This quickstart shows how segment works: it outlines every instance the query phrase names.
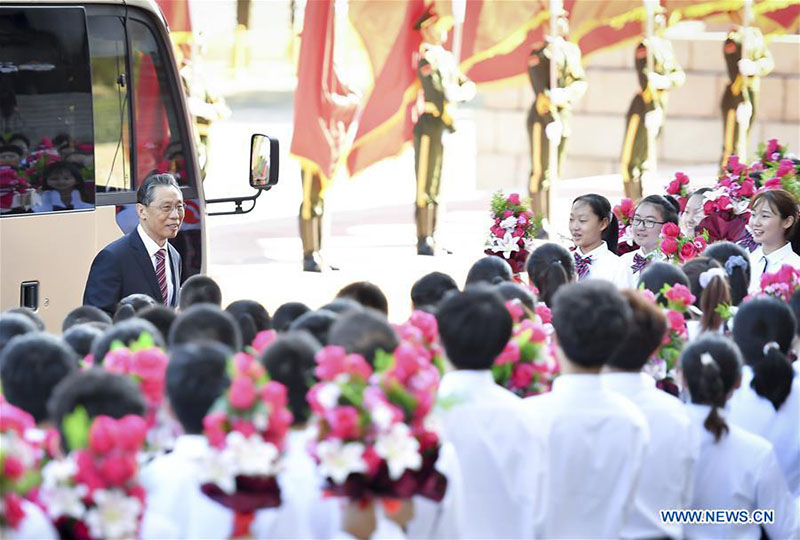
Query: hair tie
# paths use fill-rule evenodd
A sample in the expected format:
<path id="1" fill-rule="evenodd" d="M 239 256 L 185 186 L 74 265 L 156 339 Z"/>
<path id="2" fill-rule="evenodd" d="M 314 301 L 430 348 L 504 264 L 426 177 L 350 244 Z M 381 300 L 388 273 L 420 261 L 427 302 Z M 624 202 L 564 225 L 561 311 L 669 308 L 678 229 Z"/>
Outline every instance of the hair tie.
<path id="1" fill-rule="evenodd" d="M 778 343 L 774 341 L 770 341 L 765 344 L 762 351 L 764 356 L 767 356 L 769 352 L 771 349 L 775 349 L 780 350 L 780 347 Z"/>
<path id="2" fill-rule="evenodd" d="M 563 266 L 562 263 L 560 259 L 555 259 L 549 264 L 554 265 L 554 264 L 556 265 Z"/>
<path id="3" fill-rule="evenodd" d="M 700 354 L 700 360 L 702 365 L 705 366 L 716 365 L 716 362 L 711 354 L 707 352 Z"/>
<path id="4" fill-rule="evenodd" d="M 729 257 L 726 261 L 724 265 L 725 270 L 727 274 L 732 275 L 735 268 L 740 267 L 744 269 L 748 267 L 748 263 L 741 255 L 734 255 Z"/>
<path id="5" fill-rule="evenodd" d="M 712 279 L 716 277 L 723 279 L 727 277 L 727 272 L 723 269 L 718 267 L 714 267 L 707 270 L 703 272 L 699 275 L 699 283 L 702 289 L 706 289 Z"/>

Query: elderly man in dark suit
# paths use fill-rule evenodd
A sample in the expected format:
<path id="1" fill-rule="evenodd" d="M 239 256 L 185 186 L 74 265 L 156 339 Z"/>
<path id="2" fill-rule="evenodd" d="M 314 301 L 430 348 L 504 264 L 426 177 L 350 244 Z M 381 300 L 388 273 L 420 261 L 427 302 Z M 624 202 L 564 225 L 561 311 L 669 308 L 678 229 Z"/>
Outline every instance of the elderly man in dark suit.
<path id="1" fill-rule="evenodd" d="M 153 174 L 146 179 L 137 190 L 137 210 L 139 224 L 135 230 L 105 247 L 95 258 L 92 264 L 85 289 L 83 300 L 84 305 L 94 305 L 112 314 L 121 299 L 133 293 L 144 293 L 166 305 L 173 307 L 177 306 L 180 286 L 181 258 L 177 250 L 167 241 L 177 236 L 185 214 L 185 208 L 181 190 L 171 174 Z"/>

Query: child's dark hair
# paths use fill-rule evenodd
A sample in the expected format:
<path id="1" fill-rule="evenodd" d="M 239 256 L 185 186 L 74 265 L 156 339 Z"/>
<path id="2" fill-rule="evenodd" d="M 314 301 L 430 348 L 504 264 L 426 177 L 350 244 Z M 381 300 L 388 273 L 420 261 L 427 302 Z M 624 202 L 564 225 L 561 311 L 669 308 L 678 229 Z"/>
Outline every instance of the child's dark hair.
<path id="1" fill-rule="evenodd" d="M 315 355 L 321 348 L 318 342 L 310 337 L 306 332 L 290 332 L 279 337 L 261 354 L 260 361 L 267 371 L 270 378 L 286 386 L 288 393 L 289 408 L 293 415 L 295 425 L 303 425 L 308 419 L 311 412 L 306 397 L 307 392 L 315 382 L 314 371 L 316 366 Z"/>
<path id="2" fill-rule="evenodd" d="M 203 419 L 219 396 L 223 394 L 230 382 L 226 373 L 226 361 L 233 353 L 229 348 L 219 343 L 201 341 L 175 346 L 170 351 L 170 359 L 166 373 L 166 389 L 170 405 L 186 434 L 200 434 L 203 430 Z"/>
<path id="3" fill-rule="evenodd" d="M 632 315 L 630 327 L 626 337 L 618 348 L 607 362 L 609 366 L 626 371 L 640 371 L 651 356 L 662 343 L 668 327 L 667 319 L 662 310 L 642 295 L 639 291 L 629 290 L 620 291 L 630 307 Z"/>
<path id="4" fill-rule="evenodd" d="M 279 332 L 284 332 L 288 331 L 290 324 L 296 319 L 305 313 L 310 311 L 310 308 L 304 304 L 299 302 L 287 302 L 278 307 L 273 314 L 272 319 L 272 328 Z"/>
<path id="5" fill-rule="evenodd" d="M 136 314 L 137 318 L 147 321 L 154 325 L 164 338 L 168 337 L 173 323 L 177 317 L 177 313 L 173 309 L 161 304 L 157 304 L 143 309 Z"/>
<path id="6" fill-rule="evenodd" d="M 626 338 L 631 323 L 631 309 L 627 302 L 617 290 L 601 280 L 588 280 L 578 283 L 572 283 L 559 289 L 553 300 L 552 313 L 552 323 L 558 338 L 559 345 L 571 362 L 586 368 L 599 368 L 608 361 Z"/>
<path id="7" fill-rule="evenodd" d="M 390 353 L 399 345 L 399 339 L 395 331 L 389 323 L 384 314 L 374 309 L 365 308 L 361 311 L 352 311 L 340 316 L 331 326 L 328 336 L 328 344 L 342 346 L 350 353 L 361 354 L 372 366 L 377 349 Z"/>
<path id="8" fill-rule="evenodd" d="M 423 276 L 414 283 L 411 289 L 411 296 L 412 304 L 415 309 L 425 306 L 435 308 L 449 291 L 458 291 L 458 286 L 454 279 L 449 275 L 441 272 L 434 271 Z"/>
<path id="9" fill-rule="evenodd" d="M 711 409 L 704 423 L 704 427 L 714 435 L 716 442 L 730 429 L 718 410 L 724 408 L 727 396 L 739 380 L 741 373 L 741 355 L 735 344 L 729 339 L 714 333 L 707 333 L 687 345 L 682 352 L 680 361 L 681 369 L 692 403 L 710 405 Z"/>
<path id="10" fill-rule="evenodd" d="M 206 303 L 200 303 L 192 306 L 179 314 L 172 325 L 168 341 L 171 347 L 178 344 L 203 341 L 214 341 L 225 345 L 235 351 L 240 351 L 242 347 L 242 340 L 240 330 L 233 316 L 214 305 Z"/>
<path id="11" fill-rule="evenodd" d="M 110 325 L 112 321 L 111 317 L 105 312 L 95 306 L 85 305 L 74 309 L 67 314 L 62 323 L 62 332 L 65 332 L 73 326 L 84 323 L 91 322 L 99 322 L 106 323 Z"/>
<path id="12" fill-rule="evenodd" d="M 101 337 L 94 342 L 92 349 L 92 354 L 96 365 L 101 365 L 113 342 L 118 341 L 122 342 L 126 347 L 140 338 L 141 334 L 146 333 L 152 337 L 156 346 L 165 349 L 165 343 L 163 338 L 157 328 L 147 321 L 137 318 L 133 318 L 117 324 L 107 329 Z"/>
<path id="13" fill-rule="evenodd" d="M 728 275 L 728 279 L 732 305 L 738 306 L 747 295 L 750 281 L 750 266 L 749 253 L 742 247 L 729 241 L 722 241 L 711 244 L 707 247 L 703 254 L 704 256 L 713 258 L 722 265 Z"/>
<path id="14" fill-rule="evenodd" d="M 553 243 L 545 243 L 534 250 L 528 259 L 526 267 L 530 282 L 539 290 L 538 299 L 550 307 L 552 299 L 558 288 L 574 280 L 574 260 L 571 254 L 563 246 Z"/>
<path id="15" fill-rule="evenodd" d="M 498 256 L 488 255 L 477 260 L 469 269 L 465 282 L 465 287 L 474 285 L 480 283 L 493 284 L 497 284 L 503 281 L 512 281 L 513 272 L 511 267 L 508 262 Z"/>
<path id="16" fill-rule="evenodd" d="M 639 288 L 643 287 L 657 296 L 659 304 L 666 306 L 667 301 L 659 295 L 664 285 L 674 286 L 679 283 L 690 289 L 690 282 L 683 270 L 671 264 L 658 261 L 652 263 L 642 272 L 638 284 Z"/>
<path id="17" fill-rule="evenodd" d="M 93 347 L 94 343 L 102 337 L 104 330 L 100 328 L 104 323 L 95 322 L 91 323 L 84 323 L 73 326 L 63 333 L 62 338 L 65 343 L 77 354 L 78 358 L 82 358 L 89 354 Z"/>
<path id="18" fill-rule="evenodd" d="M 318 309 L 320 310 L 307 312 L 300 316 L 291 323 L 289 327 L 289 331 L 306 331 L 316 339 L 320 344 L 324 346 L 328 344 L 330 330 L 335 321 L 339 318 L 339 314 L 325 309 Z"/>
<path id="19" fill-rule="evenodd" d="M 83 197 L 87 195 L 84 188 L 85 181 L 78 166 L 67 161 L 58 161 L 46 167 L 42 174 L 42 189 L 55 189 L 48 184 L 48 180 L 51 175 L 57 172 L 66 172 L 72 176 L 75 180 L 75 186 L 71 189 L 76 189 L 80 194 L 82 200 L 87 200 Z"/>
<path id="20" fill-rule="evenodd" d="M 796 326 L 795 316 L 787 304 L 771 297 L 759 297 L 743 303 L 739 308 L 734 318 L 732 336 L 741 351 L 745 362 L 753 369 L 753 378 L 751 386 L 757 394 L 770 401 L 777 411 L 790 395 L 794 373 L 788 355 L 795 334 Z"/>
<path id="21" fill-rule="evenodd" d="M 33 322 L 23 315 L 16 313 L 2 313 L 0 316 L 0 355 L 10 341 L 17 336 L 35 332 L 38 331 Z"/>
<path id="22" fill-rule="evenodd" d="M 238 300 L 226 306 L 225 311 L 231 314 L 236 320 L 239 326 L 242 337 L 242 342 L 244 346 L 251 344 L 258 333 L 271 328 L 271 323 L 269 315 L 265 308 L 258 302 L 251 300 Z"/>
<path id="23" fill-rule="evenodd" d="M 644 203 L 650 204 L 657 207 L 661 216 L 661 220 L 666 223 L 670 223 L 679 224 L 679 215 L 680 205 L 675 199 L 669 196 L 654 195 L 650 195 L 640 200 L 637 204 L 637 208 Z"/>
<path id="24" fill-rule="evenodd" d="M 180 289 L 179 302 L 180 309 L 184 311 L 191 306 L 202 303 L 214 304 L 217 307 L 221 307 L 222 295 L 219 285 L 210 277 L 201 274 L 197 274 L 188 278 L 182 285 Z"/>
<path id="25" fill-rule="evenodd" d="M 602 233 L 602 240 L 606 242 L 608 248 L 612 253 L 617 254 L 619 232 L 618 221 L 607 198 L 593 193 L 580 196 L 573 200 L 573 206 L 577 203 L 587 204 L 600 221 L 607 219 L 608 223 Z"/>
<path id="26" fill-rule="evenodd" d="M 381 289 L 376 285 L 368 281 L 361 281 L 348 284 L 337 293 L 337 297 L 347 297 L 355 300 L 365 307 L 374 309 L 388 316 L 388 302 L 387 298 Z"/>
<path id="27" fill-rule="evenodd" d="M 716 260 L 708 257 L 697 257 L 688 261 L 683 265 L 682 269 L 690 281 L 690 289 L 695 298 L 695 306 L 702 311 L 700 326 L 702 331 L 716 330 L 724 323 L 723 318 L 717 311 L 718 306 L 731 304 L 731 297 L 726 272 Z"/>
<path id="28" fill-rule="evenodd" d="M 480 370 L 490 370 L 496 357 L 501 353 L 511 336 L 512 319 L 501 297 L 492 287 L 482 284 L 469 286 L 464 292 L 450 295 L 442 302 L 436 315 L 441 340 L 449 360 L 457 369 Z"/>
<path id="29" fill-rule="evenodd" d="M 535 310 L 536 299 L 532 292 L 524 285 L 512 282 L 504 282 L 495 286 L 498 293 L 502 296 L 505 301 L 514 300 L 519 300 L 531 313 Z"/>

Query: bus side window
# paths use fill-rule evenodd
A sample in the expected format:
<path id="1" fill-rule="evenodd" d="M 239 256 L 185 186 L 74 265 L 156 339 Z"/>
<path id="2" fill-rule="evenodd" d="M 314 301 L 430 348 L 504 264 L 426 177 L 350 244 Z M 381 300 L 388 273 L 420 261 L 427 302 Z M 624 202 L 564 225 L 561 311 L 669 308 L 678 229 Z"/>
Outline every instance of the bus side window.
<path id="1" fill-rule="evenodd" d="M 90 47 L 92 70 L 92 85 L 94 116 L 95 148 L 95 184 L 98 192 L 111 192 L 130 191 L 134 189 L 131 179 L 129 88 L 126 60 L 125 32 L 121 18 L 116 16 L 89 16 Z"/>
<path id="2" fill-rule="evenodd" d="M 194 186 L 191 177 L 192 167 L 187 167 L 185 155 L 187 150 L 183 142 L 184 134 L 180 131 L 179 111 L 171 91 L 169 73 L 171 68 L 164 50 L 159 49 L 158 42 L 148 26 L 137 20 L 131 20 L 128 26 L 132 42 L 132 51 L 134 106 L 134 126 L 137 146 L 136 177 L 140 182 L 150 174 L 156 172 L 171 172 L 181 186 Z"/>

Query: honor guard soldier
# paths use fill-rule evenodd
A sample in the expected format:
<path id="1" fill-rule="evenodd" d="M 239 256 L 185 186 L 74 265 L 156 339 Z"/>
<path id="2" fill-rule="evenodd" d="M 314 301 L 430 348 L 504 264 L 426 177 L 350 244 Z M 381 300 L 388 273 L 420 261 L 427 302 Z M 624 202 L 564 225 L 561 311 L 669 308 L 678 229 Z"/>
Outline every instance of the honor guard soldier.
<path id="1" fill-rule="evenodd" d="M 743 162 L 748 159 L 747 152 L 749 133 L 755 117 L 758 93 L 760 88 L 760 78 L 770 73 L 774 67 L 773 58 L 766 46 L 763 35 L 759 29 L 753 25 L 752 1 L 745 0 L 741 15 L 738 11 L 731 11 L 731 17 L 738 26 L 730 31 L 724 44 L 724 55 L 730 80 L 723 94 L 721 106 L 724 125 L 721 167 L 725 167 L 730 156 L 735 153 Z"/>
<path id="2" fill-rule="evenodd" d="M 421 31 L 422 39 L 417 70 L 421 84 L 424 101 L 419 100 L 417 111 L 418 117 L 414 127 L 414 141 L 417 190 L 415 212 L 417 235 L 417 254 L 422 255 L 435 255 L 434 236 L 437 218 L 443 155 L 442 137 L 445 131 L 451 132 L 455 131 L 453 120 L 453 103 L 471 100 L 475 93 L 475 85 L 460 73 L 455 56 L 441 46 L 447 40 L 447 33 L 452 23 L 452 17 L 440 17 L 430 3 L 415 23 L 414 29 Z"/>
<path id="3" fill-rule="evenodd" d="M 554 180 L 560 176 L 567 140 L 570 134 L 570 121 L 572 108 L 575 102 L 582 97 L 588 87 L 581 61 L 581 52 L 577 45 L 566 40 L 569 29 L 567 14 L 560 1 L 551 2 L 550 34 L 546 39 L 535 44 L 528 59 L 528 72 L 534 95 L 534 100 L 527 119 L 527 124 L 531 154 L 531 171 L 529 179 L 529 192 L 532 202 L 532 210 L 547 220 L 549 216 L 549 192 Z"/>
<path id="4" fill-rule="evenodd" d="M 663 38 L 667 21 L 665 10 L 657 3 L 645 0 L 647 16 L 645 35 L 635 50 L 635 66 L 640 87 L 633 99 L 626 116 L 626 127 L 621 159 L 621 169 L 625 196 L 634 200 L 642 198 L 642 179 L 647 174 L 654 174 L 656 170 L 657 154 L 656 144 L 664 123 L 668 91 L 684 84 L 686 75 L 677 60 L 669 40 Z"/>

